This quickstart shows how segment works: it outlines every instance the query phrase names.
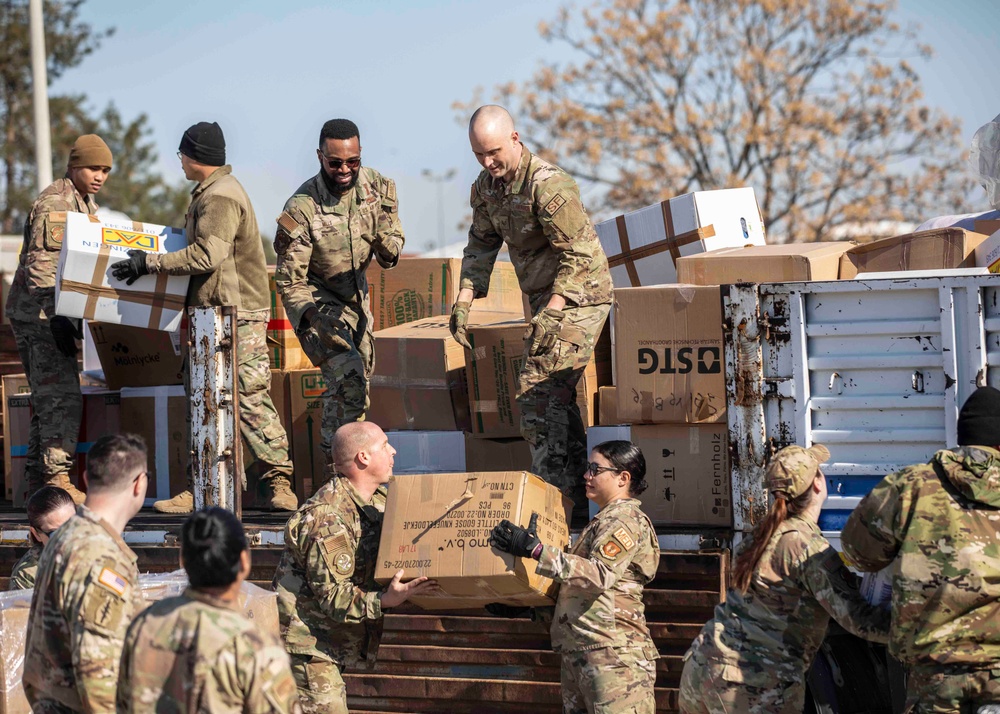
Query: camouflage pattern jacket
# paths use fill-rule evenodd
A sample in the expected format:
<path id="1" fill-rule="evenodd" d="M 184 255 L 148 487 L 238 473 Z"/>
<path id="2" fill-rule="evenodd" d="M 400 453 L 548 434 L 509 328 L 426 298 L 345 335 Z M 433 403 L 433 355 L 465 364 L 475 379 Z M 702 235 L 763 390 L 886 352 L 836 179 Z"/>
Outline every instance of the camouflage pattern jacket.
<path id="1" fill-rule="evenodd" d="M 812 521 L 793 516 L 780 525 L 763 554 L 746 593 L 731 588 L 725 602 L 716 606 L 714 618 L 705 625 L 696 643 L 707 657 L 737 665 L 746 684 L 769 687 L 774 681 L 789 683 L 801 682 L 825 636 L 831 616 L 848 631 L 862 638 L 883 643 L 887 641 L 889 618 L 887 610 L 868 604 L 860 594 L 857 577 L 848 570 L 839 556 Z"/>
<path id="2" fill-rule="evenodd" d="M 15 565 L 12 570 L 9 582 L 9 591 L 33 589 L 37 577 L 38 563 L 42 552 L 43 546 L 39 543 L 33 543 L 32 545 L 19 560 Z"/>
<path id="3" fill-rule="evenodd" d="M 861 570 L 877 571 L 893 563 L 891 653 L 908 664 L 995 667 L 1000 659 L 1000 452 L 988 447 L 970 446 L 937 452 L 928 464 L 912 466 L 885 478 L 857 505 L 841 535 L 846 556 Z"/>
<path id="4" fill-rule="evenodd" d="M 270 309 L 270 296 L 266 263 L 258 224 L 249 198 L 241 184 L 231 173 L 231 167 L 227 165 L 219 168 L 192 190 L 192 200 L 185 218 L 185 230 L 189 247 L 170 253 L 146 255 L 149 272 L 191 276 L 186 305 L 199 307 L 216 306 L 235 306 L 241 313 Z"/>
<path id="5" fill-rule="evenodd" d="M 471 202 L 473 217 L 461 270 L 461 288 L 472 288 L 477 299 L 486 295 L 497 254 L 505 241 L 522 291 L 534 300 L 554 293 L 579 306 L 611 303 L 612 285 L 607 258 L 581 200 L 576 182 L 562 170 L 534 155 L 523 144 L 521 160 L 511 183 L 490 177 L 489 171 L 483 170 L 472 187 Z"/>
<path id="6" fill-rule="evenodd" d="M 373 665 L 381 635 L 383 619 L 380 599 L 381 589 L 374 577 L 386 498 L 386 490 L 380 487 L 366 504 L 347 478 L 334 477 L 310 498 L 288 521 L 285 531 L 285 548 L 274 578 L 273 588 L 278 592 L 279 623 L 287 651 L 292 654 L 316 656 L 344 667 L 365 659 Z"/>
<path id="7" fill-rule="evenodd" d="M 6 314 L 8 318 L 23 321 L 33 321 L 46 317 L 50 319 L 55 316 L 55 281 L 65 228 L 65 217 L 57 214 L 67 212 L 94 214 L 98 207 L 92 195 L 81 195 L 68 176 L 54 182 L 41 192 L 33 204 L 25 223 L 23 243 L 18 264 L 7 299 Z"/>
<path id="8" fill-rule="evenodd" d="M 121 658 L 117 696 L 117 713 L 182 712 L 212 714 L 218 713 L 287 714 L 300 712 L 297 693 L 287 654 L 279 641 L 261 631 L 232 604 L 188 587 L 183 595 L 159 601 L 138 615 L 128 630 Z"/>
<path id="9" fill-rule="evenodd" d="M 613 501 L 604 507 L 586 527 L 567 554 L 552 545 L 544 546 L 535 572 L 561 583 L 551 626 L 552 647 L 555 652 L 570 652 L 607 647 L 640 647 L 653 646 L 644 615 L 643 587 L 655 577 L 660 555 L 654 530 L 648 518 L 641 510 L 638 499 L 628 498 Z"/>
<path id="10" fill-rule="evenodd" d="M 114 712 L 119 660 L 126 630 L 133 616 L 143 605 L 139 588 L 136 556 L 107 522 L 99 518 L 84 505 L 79 505 L 75 516 L 55 532 L 43 550 L 31 605 L 25 651 L 23 683 L 26 697 L 32 705 L 45 700 L 53 701 L 73 711 Z"/>
<path id="11" fill-rule="evenodd" d="M 368 287 L 366 271 L 373 257 L 386 269 L 395 265 L 403 248 L 404 236 L 399 217 L 395 182 L 367 167 L 361 167 L 356 184 L 352 190 L 339 197 L 329 191 L 321 173 L 306 181 L 286 203 L 278 222 L 275 244 L 277 259 L 275 282 L 293 329 L 299 330 L 303 315 L 309 307 L 320 307 L 339 315 L 357 331 L 359 315 L 368 310 Z M 354 310 L 342 311 L 345 305 L 351 306 Z"/>

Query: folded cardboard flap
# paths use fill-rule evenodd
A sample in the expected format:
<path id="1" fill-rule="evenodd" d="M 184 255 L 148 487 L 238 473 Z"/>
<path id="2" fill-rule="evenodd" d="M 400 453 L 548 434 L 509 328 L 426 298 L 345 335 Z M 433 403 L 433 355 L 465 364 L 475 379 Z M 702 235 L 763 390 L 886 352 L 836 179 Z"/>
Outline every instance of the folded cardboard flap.
<path id="1" fill-rule="evenodd" d="M 763 283 L 826 280 L 835 280 L 839 279 L 840 259 L 843 253 L 856 245 L 850 241 L 835 242 L 792 243 L 760 246 L 753 245 L 715 250 L 695 255 L 681 257 L 677 262 L 678 282 L 702 285 L 731 284 L 744 282 Z"/>

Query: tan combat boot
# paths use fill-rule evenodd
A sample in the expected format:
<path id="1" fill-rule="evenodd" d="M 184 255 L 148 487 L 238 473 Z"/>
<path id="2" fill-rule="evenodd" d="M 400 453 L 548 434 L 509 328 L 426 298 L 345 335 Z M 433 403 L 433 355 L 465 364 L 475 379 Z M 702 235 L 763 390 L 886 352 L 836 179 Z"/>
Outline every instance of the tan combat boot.
<path id="1" fill-rule="evenodd" d="M 162 513 L 177 514 L 185 514 L 192 513 L 194 509 L 193 494 L 191 490 L 186 489 L 170 499 L 155 501 L 153 505 L 154 510 Z"/>
<path id="2" fill-rule="evenodd" d="M 276 474 L 262 479 L 265 496 L 268 500 L 271 511 L 296 511 L 298 506 L 298 501 L 296 496 L 287 477 L 282 474 Z"/>
<path id="3" fill-rule="evenodd" d="M 86 496 L 71 482 L 67 473 L 57 475 L 47 484 L 63 489 L 68 492 L 76 506 L 84 503 Z"/>

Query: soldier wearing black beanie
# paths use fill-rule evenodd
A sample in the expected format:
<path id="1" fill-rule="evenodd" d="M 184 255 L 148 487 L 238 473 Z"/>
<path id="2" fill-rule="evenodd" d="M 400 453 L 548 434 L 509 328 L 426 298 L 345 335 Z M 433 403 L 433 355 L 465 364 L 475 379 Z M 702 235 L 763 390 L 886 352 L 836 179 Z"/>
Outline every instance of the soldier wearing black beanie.
<path id="1" fill-rule="evenodd" d="M 183 133 L 179 148 L 181 153 L 197 162 L 210 166 L 222 166 L 226 164 L 225 140 L 222 129 L 217 122 L 200 122 L 190 127 Z"/>
<path id="2" fill-rule="evenodd" d="M 957 426 L 958 444 L 962 446 L 978 445 L 995 447 L 1000 445 L 1000 390 L 988 386 L 984 386 L 977 389 L 966 401 L 960 410 Z"/>

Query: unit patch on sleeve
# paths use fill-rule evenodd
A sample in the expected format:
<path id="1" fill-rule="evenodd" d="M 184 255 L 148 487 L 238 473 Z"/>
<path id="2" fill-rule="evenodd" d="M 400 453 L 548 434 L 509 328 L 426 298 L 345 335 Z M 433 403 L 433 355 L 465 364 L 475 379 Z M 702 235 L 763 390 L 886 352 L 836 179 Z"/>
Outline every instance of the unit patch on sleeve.
<path id="1" fill-rule="evenodd" d="M 563 195 L 557 194 L 546 204 L 543 210 L 550 216 L 554 216 L 567 202 Z"/>
<path id="2" fill-rule="evenodd" d="M 599 551 L 601 556 L 608 560 L 612 561 L 616 559 L 618 555 L 622 552 L 622 548 L 613 540 L 609 540 L 601 546 Z"/>
<path id="3" fill-rule="evenodd" d="M 631 550 L 635 545 L 634 540 L 626 529 L 623 527 L 618 529 L 613 533 L 613 537 L 617 540 L 626 551 Z"/>

